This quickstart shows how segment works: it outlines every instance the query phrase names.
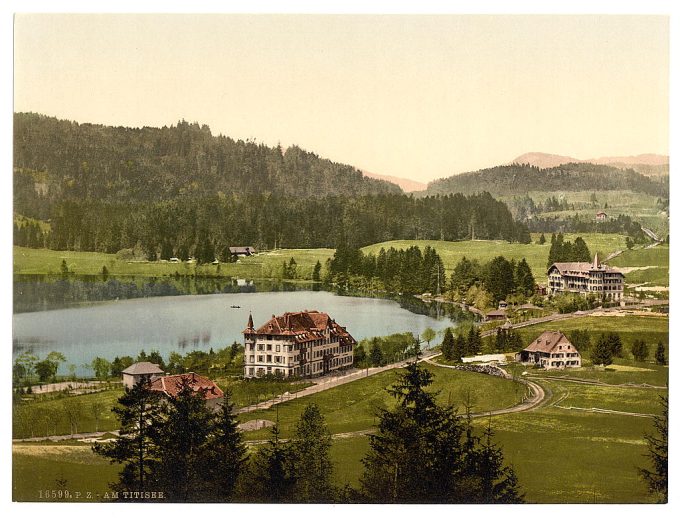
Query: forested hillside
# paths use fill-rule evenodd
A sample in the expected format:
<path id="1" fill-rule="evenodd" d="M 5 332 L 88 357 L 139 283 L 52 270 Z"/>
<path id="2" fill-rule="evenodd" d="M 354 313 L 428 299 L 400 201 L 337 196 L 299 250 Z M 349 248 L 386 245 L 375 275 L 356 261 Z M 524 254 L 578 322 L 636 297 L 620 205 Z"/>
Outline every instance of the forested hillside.
<path id="1" fill-rule="evenodd" d="M 360 171 L 349 165 L 337 164 L 294 146 L 284 151 L 279 147 L 272 148 L 253 142 L 236 141 L 223 135 L 213 136 L 208 126 L 182 121 L 175 126 L 159 128 L 129 128 L 77 123 L 30 113 L 16 113 L 14 117 L 14 185 L 16 210 L 24 215 L 45 219 L 52 204 L 66 200 L 86 200 L 110 202 L 154 202 L 179 197 L 199 197 L 218 194 L 263 195 L 274 193 L 289 197 L 319 197 L 342 194 L 348 196 L 402 192 L 399 187 L 391 183 L 364 177 Z"/>
<path id="2" fill-rule="evenodd" d="M 515 164 L 490 168 L 456 175 L 431 182 L 424 194 L 430 195 L 457 192 L 469 194 L 476 192 L 486 191 L 494 195 L 523 194 L 529 191 L 589 191 L 628 190 L 663 197 L 668 197 L 668 177 L 650 178 L 629 169 L 623 170 L 610 166 L 585 163 L 572 163 L 544 169 L 526 164 Z"/>
<path id="3" fill-rule="evenodd" d="M 131 129 L 81 124 L 33 114 L 15 114 L 14 175 L 15 245 L 113 253 L 125 248 L 141 248 L 149 259 L 196 256 L 199 260 L 228 259 L 228 246 L 251 245 L 259 249 L 278 248 L 337 247 L 340 243 L 356 247 L 393 239 L 497 239 L 530 242 L 527 226 L 515 222 L 507 206 L 487 193 L 416 198 L 402 194 L 398 187 L 387 182 L 364 178 L 354 167 L 333 163 L 296 147 L 286 150 L 212 135 L 207 127 L 181 122 L 176 127 Z"/>
<path id="4" fill-rule="evenodd" d="M 259 249 L 279 247 L 296 248 L 336 247 L 341 243 L 360 246 L 393 239 L 433 239 L 456 240 L 472 238 L 530 242 L 530 236 L 526 226 L 514 221 L 506 205 L 485 194 L 468 196 L 459 195 L 419 199 L 404 195 L 382 195 L 351 198 L 341 197 L 287 199 L 278 195 L 212 196 L 199 199 L 184 198 L 152 203 L 128 202 L 111 203 L 66 201 L 56 205 L 51 220 L 51 232 L 43 234 L 41 239 L 19 244 L 63 250 L 97 251 L 111 253 L 140 244 L 149 259 L 196 256 L 199 260 L 228 259 L 227 246 L 250 245 Z M 22 232 L 15 225 L 15 236 Z"/>

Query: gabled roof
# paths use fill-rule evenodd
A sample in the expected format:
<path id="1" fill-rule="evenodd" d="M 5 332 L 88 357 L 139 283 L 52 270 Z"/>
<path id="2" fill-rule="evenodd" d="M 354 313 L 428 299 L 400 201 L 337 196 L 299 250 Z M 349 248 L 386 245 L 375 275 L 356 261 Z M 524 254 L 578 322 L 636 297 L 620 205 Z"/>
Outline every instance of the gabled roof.
<path id="1" fill-rule="evenodd" d="M 548 273 L 555 267 L 561 275 L 578 274 L 587 274 L 592 271 L 597 271 L 611 273 L 618 273 L 624 275 L 618 269 L 599 263 L 597 267 L 594 264 L 586 262 L 555 262 L 548 269 Z"/>
<path id="2" fill-rule="evenodd" d="M 505 316 L 508 314 L 507 313 L 506 309 L 496 309 L 498 310 L 493 310 L 486 313 L 486 316 Z"/>
<path id="3" fill-rule="evenodd" d="M 157 378 L 151 383 L 150 390 L 161 392 L 170 397 L 176 397 L 182 385 L 183 381 L 187 381 L 194 391 L 200 391 L 204 393 L 205 399 L 209 399 L 222 398 L 224 395 L 223 391 L 212 381 L 200 375 L 192 373 L 165 376 Z"/>
<path id="4" fill-rule="evenodd" d="M 263 325 L 256 329 L 250 328 L 250 319 L 244 334 L 270 335 L 291 337 L 294 341 L 301 343 L 325 338 L 325 333 L 329 330 L 331 337 L 338 338 L 342 345 L 356 342 L 346 329 L 338 324 L 326 313 L 313 310 L 307 310 L 298 312 L 287 312 L 279 316 L 274 315 Z"/>
<path id="5" fill-rule="evenodd" d="M 160 369 L 159 365 L 149 362 L 138 362 L 131 365 L 122 371 L 123 374 L 135 375 L 160 374 L 164 374 L 164 371 Z"/>
<path id="6" fill-rule="evenodd" d="M 571 345 L 574 352 L 578 352 L 576 349 L 562 332 L 556 331 L 545 331 L 526 347 L 523 351 L 532 352 L 538 352 L 551 353 L 558 345 Z"/>

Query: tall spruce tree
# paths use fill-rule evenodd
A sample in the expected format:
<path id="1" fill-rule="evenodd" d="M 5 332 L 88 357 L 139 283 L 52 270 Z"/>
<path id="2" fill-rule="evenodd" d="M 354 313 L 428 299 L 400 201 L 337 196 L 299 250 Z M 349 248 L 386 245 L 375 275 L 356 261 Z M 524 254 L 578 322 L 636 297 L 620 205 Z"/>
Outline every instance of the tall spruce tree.
<path id="1" fill-rule="evenodd" d="M 460 468 L 462 427 L 458 418 L 450 407 L 439 407 L 435 401 L 435 394 L 425 391 L 432 382 L 432 373 L 413 361 L 388 391 L 398 401 L 395 410 L 379 410 L 380 422 L 377 433 L 369 437 L 370 451 L 363 460 L 365 469 L 361 479 L 361 491 L 366 501 L 384 503 L 415 503 L 419 502 L 438 503 L 462 501 L 456 485 L 456 474 Z"/>
<path id="2" fill-rule="evenodd" d="M 363 461 L 365 469 L 360 480 L 362 497 L 369 502 L 392 503 L 458 503 L 491 502 L 515 503 L 522 501 L 514 471 L 503 466 L 502 451 L 492 443 L 490 430 L 485 443 L 474 436 L 470 424 L 466 427 L 451 406 L 442 406 L 436 403 L 437 393 L 426 390 L 432 384 L 433 374 L 415 361 L 409 364 L 389 391 L 398 403 L 393 410 L 379 410 L 380 423 L 376 434 L 369 436 L 370 449 Z"/>
<path id="3" fill-rule="evenodd" d="M 511 504 L 524 502 L 524 496 L 520 491 L 517 477 L 512 467 L 504 465 L 503 453 L 499 446 L 493 443 L 493 432 L 489 423 L 484 433 L 483 439 L 479 442 L 474 456 L 477 463 L 477 471 L 480 489 L 478 494 L 480 503 L 496 503 Z"/>
<path id="4" fill-rule="evenodd" d="M 113 413 L 119 418 L 120 426 L 118 438 L 110 443 L 100 443 L 93 446 L 93 452 L 108 458 L 110 462 L 123 465 L 118 481 L 111 484 L 113 491 L 145 491 L 156 487 L 156 477 L 158 473 L 158 462 L 161 419 L 159 408 L 159 393 L 150 391 L 148 380 L 143 380 L 130 389 L 126 388 L 125 392 L 118 400 L 118 404 L 112 408 Z"/>
<path id="5" fill-rule="evenodd" d="M 247 448 L 243 442 L 241 434 L 238 428 L 238 421 L 233 413 L 234 407 L 231 398 L 231 391 L 227 390 L 220 408 L 214 419 L 212 430 L 205 446 L 206 453 L 205 458 L 205 466 L 203 474 L 203 483 L 211 487 L 207 494 L 207 500 L 219 502 L 226 502 L 232 500 L 235 494 L 238 481 L 245 471 L 248 457 Z"/>
<path id="6" fill-rule="evenodd" d="M 659 365 L 666 365 L 666 360 L 665 347 L 663 343 L 659 342 L 656 349 L 655 356 L 656 363 Z"/>
<path id="7" fill-rule="evenodd" d="M 598 339 L 598 340 L 591 354 L 591 360 L 594 365 L 601 365 L 606 366 L 611 364 L 613 360 L 613 357 L 611 348 L 610 343 L 606 336 L 602 335 Z"/>
<path id="8" fill-rule="evenodd" d="M 292 467 L 292 458 L 289 444 L 281 442 L 278 423 L 272 427 L 270 440 L 267 445 L 261 448 L 253 457 L 251 471 L 252 475 L 248 490 L 248 498 L 259 502 L 272 503 L 285 503 L 293 501 L 294 488 L 296 479 Z"/>
<path id="9" fill-rule="evenodd" d="M 454 353 L 455 341 L 452 333 L 450 328 L 447 328 L 445 332 L 444 337 L 442 341 L 441 349 L 444 359 L 448 360 L 452 360 L 454 357 Z"/>
<path id="10" fill-rule="evenodd" d="M 651 461 L 651 469 L 643 468 L 638 469 L 640 475 L 646 482 L 650 493 L 658 496 L 660 503 L 667 503 L 668 499 L 668 398 L 661 396 L 662 415 L 654 417 L 654 426 L 656 430 L 656 435 L 646 433 L 645 437 L 648 447 L 648 452 L 645 456 Z"/>
<path id="11" fill-rule="evenodd" d="M 467 354 L 467 346 L 465 338 L 462 333 L 457 335 L 454 339 L 454 344 L 453 349 L 452 360 L 456 362 L 462 362 L 462 357 Z"/>
<path id="12" fill-rule="evenodd" d="M 159 429 L 158 446 L 158 456 L 156 489 L 164 492 L 167 501 L 176 502 L 201 502 L 212 498 L 213 488 L 204 482 L 210 452 L 207 446 L 209 436 L 212 431 L 213 415 L 207 407 L 204 392 L 193 388 L 188 374 L 178 381 L 176 396 L 168 398 L 167 414 Z"/>
<path id="13" fill-rule="evenodd" d="M 325 424 L 325 420 L 317 405 L 312 403 L 305 407 L 297 424 L 295 436 L 291 443 L 291 469 L 295 476 L 293 495 L 294 501 L 304 503 L 326 503 L 333 502 L 337 493 L 332 483 L 333 467 L 330 457 L 331 437 Z"/>

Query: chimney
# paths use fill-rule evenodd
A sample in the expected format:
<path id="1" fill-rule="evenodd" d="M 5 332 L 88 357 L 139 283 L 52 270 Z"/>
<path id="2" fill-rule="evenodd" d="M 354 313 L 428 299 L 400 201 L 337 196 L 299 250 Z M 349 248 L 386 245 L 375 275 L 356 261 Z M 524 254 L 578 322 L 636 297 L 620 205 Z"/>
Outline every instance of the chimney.
<path id="1" fill-rule="evenodd" d="M 593 267 L 596 269 L 600 267 L 600 264 L 597 252 L 596 253 L 594 257 L 593 263 Z"/>

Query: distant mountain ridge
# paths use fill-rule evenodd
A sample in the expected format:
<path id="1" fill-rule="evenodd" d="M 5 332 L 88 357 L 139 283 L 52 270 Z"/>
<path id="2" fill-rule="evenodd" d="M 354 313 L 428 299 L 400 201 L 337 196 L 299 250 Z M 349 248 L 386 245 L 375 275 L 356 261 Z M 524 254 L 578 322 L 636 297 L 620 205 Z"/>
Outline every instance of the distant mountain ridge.
<path id="1" fill-rule="evenodd" d="M 403 191 L 408 193 L 425 190 L 427 188 L 427 184 L 413 180 L 388 175 L 384 175 L 368 172 L 364 170 L 361 170 L 364 176 L 370 178 L 390 182 L 400 187 Z"/>
<path id="2" fill-rule="evenodd" d="M 656 176 L 669 173 L 669 156 L 649 153 L 632 156 L 616 156 L 584 159 L 580 159 L 568 156 L 538 152 L 530 152 L 521 155 L 504 165 L 519 164 L 528 164 L 542 168 L 550 168 L 570 163 L 589 163 L 599 165 L 607 165 L 621 169 L 625 169 L 629 168 L 648 176 Z"/>

